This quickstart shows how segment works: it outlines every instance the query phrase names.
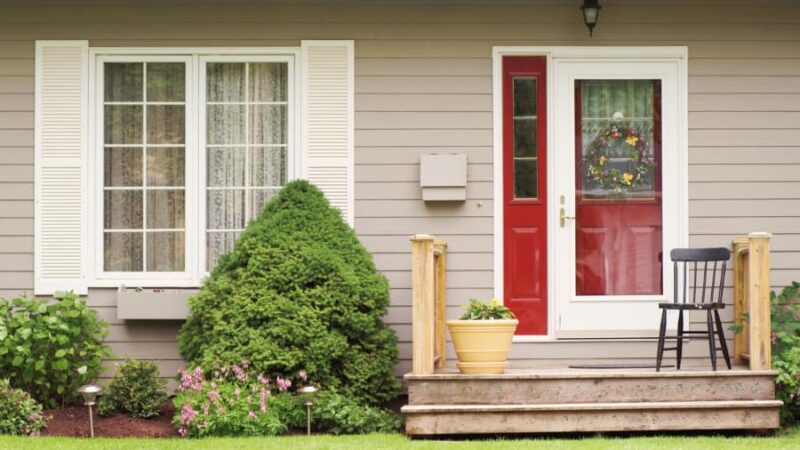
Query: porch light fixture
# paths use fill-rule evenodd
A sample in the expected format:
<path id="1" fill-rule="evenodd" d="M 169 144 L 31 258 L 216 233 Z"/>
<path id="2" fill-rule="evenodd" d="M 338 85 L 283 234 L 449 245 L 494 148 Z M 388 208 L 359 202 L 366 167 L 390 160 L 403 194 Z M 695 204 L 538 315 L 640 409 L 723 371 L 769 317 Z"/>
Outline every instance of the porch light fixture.
<path id="1" fill-rule="evenodd" d="M 591 37 L 593 33 L 593 29 L 597 23 L 599 12 L 602 7 L 599 5 L 598 0 L 585 0 L 580 8 L 582 11 L 585 24 L 589 31 Z"/>
<path id="2" fill-rule="evenodd" d="M 95 385 L 85 385 L 77 388 L 77 393 L 81 394 L 84 400 L 84 405 L 88 406 L 89 414 L 90 433 L 90 437 L 94 437 L 93 417 L 92 406 L 96 404 L 96 397 L 101 394 L 102 388 Z"/>
<path id="3" fill-rule="evenodd" d="M 304 400 L 304 404 L 307 410 L 307 435 L 311 435 L 311 410 L 313 403 L 313 399 L 319 389 L 313 386 L 310 385 L 299 388 L 296 393 Z"/>

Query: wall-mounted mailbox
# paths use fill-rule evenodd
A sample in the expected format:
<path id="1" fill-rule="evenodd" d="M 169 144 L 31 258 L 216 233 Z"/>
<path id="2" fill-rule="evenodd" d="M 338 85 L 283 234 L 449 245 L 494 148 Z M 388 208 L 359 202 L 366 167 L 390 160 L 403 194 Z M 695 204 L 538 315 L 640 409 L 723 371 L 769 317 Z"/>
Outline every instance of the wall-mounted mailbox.
<path id="1" fill-rule="evenodd" d="M 420 165 L 420 182 L 424 201 L 466 201 L 467 170 L 467 157 L 463 154 L 431 154 L 421 156 Z"/>

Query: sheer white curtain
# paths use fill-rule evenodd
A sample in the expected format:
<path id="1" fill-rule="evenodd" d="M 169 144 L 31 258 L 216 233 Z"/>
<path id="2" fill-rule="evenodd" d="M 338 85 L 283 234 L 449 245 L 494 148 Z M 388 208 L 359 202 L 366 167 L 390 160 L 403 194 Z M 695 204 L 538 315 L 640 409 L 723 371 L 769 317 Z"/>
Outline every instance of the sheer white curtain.
<path id="1" fill-rule="evenodd" d="M 211 62 L 206 65 L 206 239 L 207 269 L 211 270 L 221 255 L 230 251 L 236 239 L 248 222 L 259 215 L 263 206 L 287 180 L 288 122 L 288 63 L 258 62 Z"/>

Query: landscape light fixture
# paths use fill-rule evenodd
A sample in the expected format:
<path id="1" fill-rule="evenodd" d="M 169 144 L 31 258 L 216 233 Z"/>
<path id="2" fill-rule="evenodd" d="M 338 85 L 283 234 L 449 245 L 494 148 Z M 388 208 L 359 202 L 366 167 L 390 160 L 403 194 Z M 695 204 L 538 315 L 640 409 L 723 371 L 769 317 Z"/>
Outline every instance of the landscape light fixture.
<path id="1" fill-rule="evenodd" d="M 598 0 L 585 0 L 580 8 L 582 11 L 585 24 L 589 31 L 591 37 L 593 33 L 593 28 L 596 26 L 599 14 L 599 12 L 602 7 L 599 5 Z"/>
<path id="2" fill-rule="evenodd" d="M 83 397 L 85 406 L 88 406 L 89 412 L 90 437 L 94 438 L 93 414 L 92 410 L 92 406 L 96 404 L 96 398 L 102 390 L 102 388 L 98 386 L 94 385 L 85 385 L 78 388 L 77 391 Z"/>
<path id="3" fill-rule="evenodd" d="M 319 390 L 319 389 L 313 386 L 310 385 L 299 388 L 296 393 L 304 400 L 304 404 L 307 410 L 307 435 L 311 435 L 311 408 L 313 404 L 313 399 L 315 395 Z"/>

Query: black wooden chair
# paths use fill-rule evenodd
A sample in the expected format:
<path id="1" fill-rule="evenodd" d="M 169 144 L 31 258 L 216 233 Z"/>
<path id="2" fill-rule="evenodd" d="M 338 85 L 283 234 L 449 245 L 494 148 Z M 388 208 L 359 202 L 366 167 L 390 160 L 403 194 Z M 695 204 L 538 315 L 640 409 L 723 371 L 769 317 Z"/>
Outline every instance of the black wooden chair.
<path id="1" fill-rule="evenodd" d="M 724 308 L 723 293 L 726 265 L 730 257 L 730 251 L 725 248 L 697 248 L 693 249 L 673 249 L 670 253 L 670 257 L 673 262 L 674 278 L 674 302 L 658 304 L 662 312 L 658 342 L 656 370 L 660 371 L 664 350 L 676 350 L 676 367 L 680 371 L 683 348 L 683 341 L 693 335 L 704 335 L 708 338 L 712 368 L 716 371 L 717 354 L 716 339 L 718 339 L 727 367 L 731 369 L 730 358 L 719 313 L 719 310 Z M 684 330 L 684 311 L 699 311 L 706 311 L 707 330 Z M 668 310 L 678 310 L 678 321 L 677 336 L 666 336 Z M 666 339 L 675 339 L 677 343 L 675 347 L 665 348 Z M 688 272 L 692 270 L 691 281 Z"/>

